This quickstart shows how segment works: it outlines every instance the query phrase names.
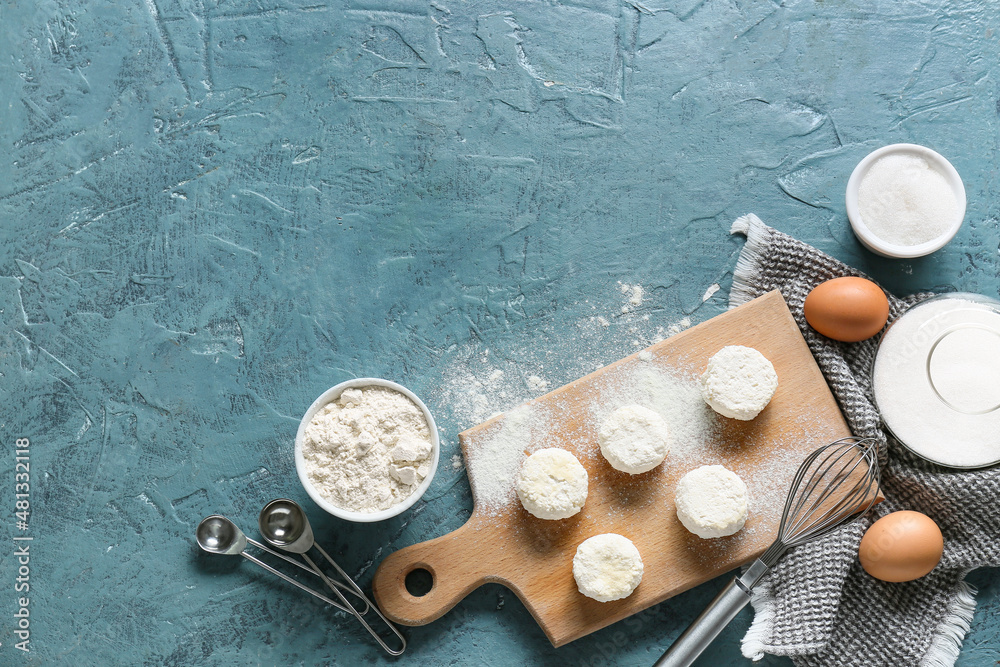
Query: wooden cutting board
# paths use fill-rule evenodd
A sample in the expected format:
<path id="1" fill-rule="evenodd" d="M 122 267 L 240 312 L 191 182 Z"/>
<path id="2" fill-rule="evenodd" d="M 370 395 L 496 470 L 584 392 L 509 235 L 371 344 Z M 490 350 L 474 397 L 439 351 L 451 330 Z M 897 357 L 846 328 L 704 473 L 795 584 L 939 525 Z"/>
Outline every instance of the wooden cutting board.
<path id="1" fill-rule="evenodd" d="M 851 433 L 781 294 L 776 290 L 619 361 L 460 434 L 476 507 L 467 523 L 452 533 L 396 551 L 383 561 L 375 574 L 372 591 L 385 615 L 402 625 L 423 625 L 440 617 L 474 589 L 488 582 L 504 584 L 518 595 L 554 646 L 563 645 L 737 567 L 759 556 L 774 540 L 788 487 L 800 462 L 814 449 Z M 563 521 L 544 521 L 527 514 L 513 494 L 509 503 L 496 502 L 498 448 L 511 447 L 511 436 L 524 436 L 517 456 L 545 447 L 561 447 L 574 453 L 589 473 L 589 494 L 583 511 Z M 774 364 L 780 384 L 769 406 L 751 423 L 725 419 L 689 399 L 708 358 L 723 346 L 738 344 L 756 348 Z M 731 537 L 703 540 L 688 532 L 675 516 L 674 491 L 677 480 L 692 468 L 720 462 L 748 482 L 750 515 L 744 530 Z M 633 402 L 662 408 L 675 432 L 686 436 L 656 469 L 635 477 L 615 470 L 601 457 L 596 437 L 602 419 L 614 409 Z M 633 540 L 645 563 L 642 582 L 628 599 L 600 603 L 579 593 L 572 574 L 572 560 L 578 545 L 587 538 L 604 532 L 617 532 Z M 427 594 L 416 598 L 406 590 L 405 577 L 418 568 L 429 572 L 434 583 Z M 514 412 L 537 415 L 530 429 L 504 434 Z"/>

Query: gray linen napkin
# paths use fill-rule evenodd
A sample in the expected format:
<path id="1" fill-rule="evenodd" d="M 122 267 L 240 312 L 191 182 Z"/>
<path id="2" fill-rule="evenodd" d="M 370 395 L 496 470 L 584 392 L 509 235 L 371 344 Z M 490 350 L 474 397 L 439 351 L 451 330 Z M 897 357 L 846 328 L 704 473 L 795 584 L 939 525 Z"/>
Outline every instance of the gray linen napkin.
<path id="1" fill-rule="evenodd" d="M 838 343 L 816 333 L 806 324 L 802 308 L 807 293 L 820 282 L 839 276 L 863 274 L 789 236 L 771 228 L 751 214 L 734 221 L 731 231 L 748 237 L 735 269 L 730 308 L 777 288 L 782 293 L 855 435 L 875 437 L 883 443 L 881 484 L 886 500 L 865 517 L 821 540 L 790 551 L 753 592 L 754 620 L 742 643 L 744 656 L 758 660 L 766 653 L 791 656 L 798 666 L 865 666 L 954 665 L 975 610 L 975 590 L 963 579 L 972 568 L 1000 564 L 1000 466 L 978 471 L 951 470 L 926 463 L 886 437 L 872 399 L 870 372 L 878 339 L 852 344 Z M 857 560 L 857 549 L 863 533 L 875 519 L 902 508 L 920 511 L 935 519 L 944 534 L 945 548 L 941 564 L 930 574 L 912 583 L 885 583 L 866 575 Z M 923 294 L 900 299 L 889 294 L 890 322 L 911 305 L 931 295 Z"/>

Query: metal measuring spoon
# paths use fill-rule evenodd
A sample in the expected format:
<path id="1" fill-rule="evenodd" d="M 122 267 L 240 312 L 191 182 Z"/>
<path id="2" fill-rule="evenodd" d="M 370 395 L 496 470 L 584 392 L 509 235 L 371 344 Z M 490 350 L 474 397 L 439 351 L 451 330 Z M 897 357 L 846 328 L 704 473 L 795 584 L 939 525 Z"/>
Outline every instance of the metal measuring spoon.
<path id="1" fill-rule="evenodd" d="M 242 553 L 246 547 L 248 541 L 244 533 L 230 520 L 220 515 L 212 515 L 202 520 L 196 530 L 196 537 L 199 546 L 206 552 L 224 555 L 234 555 Z"/>
<path id="2" fill-rule="evenodd" d="M 221 555 L 240 555 L 286 581 L 331 605 L 346 612 L 351 612 L 348 608 L 277 570 L 245 551 L 247 545 L 251 544 L 296 566 L 312 574 L 315 572 L 283 554 L 276 552 L 249 538 L 229 519 L 220 515 L 212 515 L 202 520 L 196 530 L 196 537 L 199 547 L 205 552 Z M 344 587 L 351 594 L 357 596 L 355 591 Z"/>
<path id="3" fill-rule="evenodd" d="M 300 505 L 290 499 L 276 499 L 264 506 L 259 515 L 259 529 L 264 540 L 276 548 L 300 555 L 329 586 L 385 651 L 394 656 L 402 654 L 406 647 L 406 640 L 398 630 L 364 594 L 358 586 L 315 540 L 311 525 Z M 359 611 L 349 604 L 340 591 L 333 587 L 336 582 L 332 582 L 316 565 L 307 553 L 314 546 L 327 561 L 350 586 L 382 620 L 386 625 L 400 640 L 401 648 L 392 650 L 362 616 L 368 611 Z"/>
<path id="4" fill-rule="evenodd" d="M 262 535 L 266 541 L 274 546 L 293 553 L 305 554 L 315 544 L 314 535 L 309 522 L 304 512 L 298 504 L 293 501 L 285 499 L 276 499 L 267 504 L 262 510 L 259 516 L 259 527 Z"/>

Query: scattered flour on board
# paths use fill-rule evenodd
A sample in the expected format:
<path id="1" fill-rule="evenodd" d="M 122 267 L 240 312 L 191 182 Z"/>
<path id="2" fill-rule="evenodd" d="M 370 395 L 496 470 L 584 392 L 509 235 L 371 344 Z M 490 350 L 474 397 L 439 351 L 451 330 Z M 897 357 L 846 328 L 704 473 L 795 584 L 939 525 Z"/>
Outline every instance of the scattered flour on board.
<path id="1" fill-rule="evenodd" d="M 704 403 L 696 377 L 667 372 L 648 364 L 630 365 L 626 371 L 612 371 L 599 380 L 601 398 L 592 404 L 588 416 L 596 433 L 603 421 L 615 410 L 625 405 L 641 404 L 657 412 L 667 423 L 673 436 L 672 450 L 664 464 L 696 467 L 714 461 L 709 443 L 714 439 L 721 419 Z M 479 507 L 489 515 L 496 515 L 515 499 L 514 484 L 520 466 L 526 455 L 537 449 L 553 445 L 545 441 L 545 436 L 558 426 L 554 417 L 541 406 L 529 403 L 506 413 L 489 434 L 475 442 L 475 455 L 467 464 Z"/>
<path id="2" fill-rule="evenodd" d="M 548 352 L 559 358 L 565 377 L 557 377 L 555 382 L 542 374 L 544 354 L 530 350 L 515 359 L 503 358 L 480 345 L 457 348 L 452 361 L 443 371 L 441 390 L 435 410 L 462 431 L 512 409 L 543 393 L 629 354 L 635 349 L 654 344 L 691 326 L 692 320 L 688 316 L 668 325 L 650 327 L 650 314 L 632 312 L 646 302 L 646 291 L 641 285 L 618 282 L 618 290 L 624 301 L 622 311 L 590 315 L 577 323 L 577 335 L 567 339 Z M 551 444 L 532 442 L 529 436 L 533 432 L 545 433 L 545 416 L 528 411 L 513 419 L 505 418 L 506 426 L 492 435 L 493 446 L 485 461 L 480 462 L 478 453 L 474 461 L 487 471 L 481 481 L 477 473 L 470 470 L 470 477 L 475 477 L 477 503 L 486 507 L 487 496 L 503 505 L 513 498 L 513 480 L 525 453 Z M 502 492 L 495 490 L 500 476 L 498 470 L 514 471 L 504 479 Z M 640 352 L 640 359 L 648 361 L 653 357 L 647 352 Z M 461 459 L 452 458 L 453 466 L 457 471 L 461 466 Z M 623 326 L 628 338 L 622 338 Z"/>
<path id="3" fill-rule="evenodd" d="M 543 438 L 546 434 L 549 420 L 547 411 L 535 404 L 524 404 L 503 415 L 490 433 L 476 443 L 476 454 L 467 464 L 470 480 L 473 485 L 478 506 L 489 515 L 495 515 L 515 499 L 515 483 L 521 464 L 528 454 L 545 446 Z"/>
<path id="4" fill-rule="evenodd" d="M 690 316 L 651 329 L 648 312 L 610 312 L 587 316 L 576 324 L 577 335 L 563 340 L 544 352 L 529 349 L 515 358 L 502 358 L 480 344 L 459 347 L 444 370 L 438 408 L 462 431 L 498 416 L 493 430 L 473 443 L 478 449 L 466 466 L 474 487 L 478 510 L 496 517 L 517 501 L 514 485 L 521 462 L 533 451 L 554 445 L 545 435 L 559 429 L 563 415 L 527 401 L 544 391 L 582 376 L 632 352 L 637 341 L 648 347 L 693 326 Z M 766 541 L 773 539 L 791 479 L 803 458 L 803 446 L 816 447 L 827 443 L 815 439 L 807 422 L 789 424 L 789 431 L 806 434 L 800 437 L 815 442 L 772 442 L 767 456 L 756 459 L 752 466 L 742 452 L 758 444 L 752 441 L 732 442 L 726 438 L 726 420 L 705 404 L 697 380 L 704 368 L 689 368 L 682 364 L 672 371 L 658 366 L 651 352 L 641 351 L 635 363 L 626 364 L 602 376 L 603 394 L 590 407 L 588 417 L 597 429 L 607 415 L 626 404 L 641 404 L 658 412 L 669 425 L 674 436 L 670 452 L 663 464 L 683 473 L 703 465 L 722 464 L 737 473 L 748 486 L 750 514 L 745 528 L 735 535 L 703 545 L 707 554 L 722 557 L 763 529 Z M 641 286 L 618 284 L 626 306 L 641 305 L 646 295 Z M 550 365 L 561 370 L 564 376 L 543 377 L 543 361 L 556 357 L 563 363 Z M 463 459 L 458 454 L 452 457 L 452 467 L 459 471 Z M 717 285 L 711 286 L 706 300 L 716 293 Z"/>
<path id="5" fill-rule="evenodd" d="M 750 462 L 743 454 L 744 448 L 755 446 L 754 442 L 733 443 L 727 440 L 726 429 L 728 422 L 706 405 L 702 397 L 696 369 L 667 370 L 648 362 L 642 361 L 614 369 L 597 379 L 598 398 L 591 403 L 586 416 L 594 433 L 612 412 L 626 405 L 639 404 L 654 410 L 667 422 L 672 435 L 671 450 L 663 463 L 682 474 L 704 465 L 722 464 L 739 475 L 748 487 L 750 517 L 745 528 L 728 542 L 713 546 L 722 554 L 744 539 L 755 535 L 760 526 L 767 531 L 766 539 L 774 536 L 790 481 L 804 457 L 799 449 L 789 448 L 791 443 L 773 442 L 767 456 Z M 526 456 L 536 450 L 553 445 L 545 436 L 559 429 L 561 416 L 549 413 L 544 406 L 530 403 L 515 408 L 498 419 L 493 431 L 471 444 L 477 449 L 468 466 L 479 509 L 489 516 L 498 516 L 516 501 L 514 486 L 519 468 Z M 804 432 L 808 432 L 808 424 L 797 424 Z"/>
<path id="6" fill-rule="evenodd" d="M 611 412 L 624 405 L 639 404 L 658 412 L 668 424 L 672 434 L 671 449 L 663 463 L 682 474 L 704 465 L 722 464 L 740 476 L 748 488 L 749 517 L 746 527 L 730 540 L 741 540 L 754 535 L 760 526 L 768 531 L 767 538 L 774 536 L 791 480 L 805 456 L 798 447 L 799 443 L 771 442 L 767 456 L 747 459 L 745 450 L 756 445 L 753 441 L 731 442 L 725 432 L 732 422 L 717 414 L 704 402 L 698 380 L 701 368 L 665 370 L 648 362 L 614 370 L 601 378 L 600 398 L 591 405 L 591 422 L 595 430 Z M 808 434 L 809 424 L 792 424 Z M 720 551 L 733 546 L 719 543 Z M 814 447 L 828 443 L 816 441 Z"/>
<path id="7" fill-rule="evenodd" d="M 633 365 L 609 373 L 600 379 L 600 399 L 591 405 L 591 422 L 596 431 L 609 415 L 622 406 L 636 404 L 649 408 L 658 413 L 666 421 L 672 436 L 671 450 L 665 462 L 670 465 L 679 460 L 687 460 L 705 448 L 705 444 L 715 436 L 720 424 L 719 418 L 704 402 L 695 376 L 664 370 L 647 362 L 637 366 Z"/>

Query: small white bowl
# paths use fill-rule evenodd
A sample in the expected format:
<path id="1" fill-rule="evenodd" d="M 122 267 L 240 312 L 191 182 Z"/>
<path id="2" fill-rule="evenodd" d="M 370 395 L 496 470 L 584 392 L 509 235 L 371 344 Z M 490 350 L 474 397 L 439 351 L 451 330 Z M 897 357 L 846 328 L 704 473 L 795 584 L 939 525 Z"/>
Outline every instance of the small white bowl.
<path id="1" fill-rule="evenodd" d="M 298 476 L 306 492 L 317 505 L 328 513 L 343 519 L 355 522 L 375 522 L 397 516 L 415 504 L 423 495 L 429 487 L 439 464 L 440 452 L 439 436 L 434 419 L 425 404 L 413 392 L 398 384 L 381 378 L 359 378 L 343 382 L 329 389 L 322 394 L 310 405 L 300 423 L 295 440 L 295 463 Z M 432 448 L 430 469 L 427 475 L 413 493 L 401 502 L 384 510 L 373 512 L 356 512 L 337 506 L 322 496 L 308 479 L 303 452 L 304 437 L 307 426 L 318 411 L 327 404 L 338 399 L 345 389 L 371 386 L 385 387 L 403 394 L 416 404 L 426 419 L 430 433 Z"/>
<path id="2" fill-rule="evenodd" d="M 922 257 L 938 250 L 948 243 L 958 232 L 964 219 L 966 208 L 966 195 L 964 185 L 957 171 L 950 162 L 938 153 L 926 147 L 914 144 L 892 144 L 876 150 L 865 157 L 854 169 L 849 179 L 846 191 L 846 207 L 849 220 L 855 234 L 861 243 L 874 253 L 890 258 L 911 258 Z M 944 177 L 953 190 L 958 208 L 956 218 L 942 235 L 925 243 L 909 246 L 897 245 L 883 240 L 874 234 L 865 224 L 860 214 L 858 203 L 858 193 L 862 180 L 876 160 L 890 154 L 908 154 L 924 158 L 936 171 Z"/>

